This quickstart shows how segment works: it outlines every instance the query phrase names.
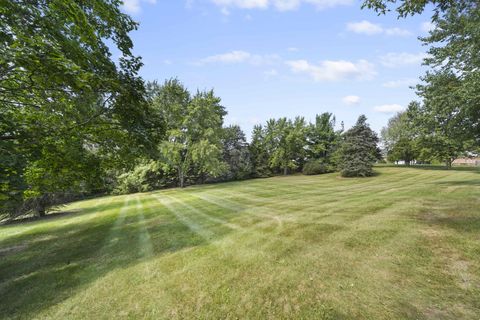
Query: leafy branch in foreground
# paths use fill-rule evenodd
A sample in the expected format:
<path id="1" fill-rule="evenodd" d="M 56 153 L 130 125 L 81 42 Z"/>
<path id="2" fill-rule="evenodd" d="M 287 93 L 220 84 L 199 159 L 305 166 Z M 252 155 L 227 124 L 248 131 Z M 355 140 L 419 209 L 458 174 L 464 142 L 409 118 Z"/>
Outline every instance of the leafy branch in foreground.
<path id="1" fill-rule="evenodd" d="M 0 187 L 2 210 L 10 212 L 21 204 L 22 199 L 40 196 L 44 193 L 84 190 L 87 183 L 86 172 L 99 167 L 81 166 L 82 159 L 99 158 L 102 150 L 119 150 L 127 140 L 138 140 L 147 125 L 148 109 L 144 102 L 143 81 L 137 74 L 141 64 L 140 58 L 133 55 L 129 32 L 137 28 L 137 24 L 119 9 L 120 2 L 115 0 L 96 0 L 74 1 L 45 0 L 19 1 L 1 0 L 0 6 L 0 144 L 2 165 Z M 107 41 L 117 48 L 120 54 L 118 61 L 113 60 Z M 73 145 L 80 166 L 72 165 L 70 149 Z M 41 206 L 37 212 L 43 213 L 45 208 Z"/>

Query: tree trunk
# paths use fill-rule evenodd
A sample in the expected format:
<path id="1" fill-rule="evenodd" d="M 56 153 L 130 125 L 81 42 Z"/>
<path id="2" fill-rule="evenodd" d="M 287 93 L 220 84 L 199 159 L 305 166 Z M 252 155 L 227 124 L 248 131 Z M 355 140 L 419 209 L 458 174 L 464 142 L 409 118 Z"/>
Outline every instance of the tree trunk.
<path id="1" fill-rule="evenodd" d="M 284 175 L 287 175 L 288 173 L 288 168 L 286 165 L 284 168 Z"/>
<path id="2" fill-rule="evenodd" d="M 41 207 L 39 208 L 37 208 L 36 211 L 36 216 L 40 218 L 45 216 L 46 213 L 45 208 Z"/>
<path id="3" fill-rule="evenodd" d="M 446 160 L 446 167 L 447 169 L 451 169 L 452 165 L 452 161 L 450 158 Z"/>
<path id="4" fill-rule="evenodd" d="M 184 188 L 184 175 L 182 170 L 180 168 L 179 171 L 179 182 L 180 188 Z"/>

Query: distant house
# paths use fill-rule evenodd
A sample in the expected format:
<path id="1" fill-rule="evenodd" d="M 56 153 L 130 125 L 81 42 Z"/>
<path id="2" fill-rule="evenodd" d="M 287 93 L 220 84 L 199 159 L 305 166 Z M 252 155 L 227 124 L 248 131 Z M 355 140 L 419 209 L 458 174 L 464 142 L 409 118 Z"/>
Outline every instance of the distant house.
<path id="1" fill-rule="evenodd" d="M 453 161 L 453 165 L 463 165 L 476 166 L 480 166 L 480 157 L 474 157 L 470 158 L 459 158 Z"/>

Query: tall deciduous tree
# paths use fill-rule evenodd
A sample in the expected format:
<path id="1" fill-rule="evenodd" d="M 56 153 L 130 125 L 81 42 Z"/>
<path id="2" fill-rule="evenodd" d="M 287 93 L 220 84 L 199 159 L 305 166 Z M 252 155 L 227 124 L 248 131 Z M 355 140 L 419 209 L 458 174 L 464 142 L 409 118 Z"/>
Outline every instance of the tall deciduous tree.
<path id="1" fill-rule="evenodd" d="M 382 128 L 381 133 L 382 142 L 387 155 L 387 159 L 390 161 L 396 161 L 403 160 L 407 166 L 416 158 L 418 154 L 416 148 L 415 140 L 418 135 L 418 131 L 414 127 L 406 111 L 398 113 L 389 120 L 386 127 Z M 411 103 L 418 105 L 415 101 Z"/>
<path id="2" fill-rule="evenodd" d="M 62 161 L 45 153 L 52 141 L 62 139 L 68 146 L 70 139 L 74 145 L 80 140 L 82 145 L 107 145 L 111 149 L 119 149 L 117 137 L 124 139 L 140 135 L 143 129 L 146 111 L 143 101 L 143 81 L 136 75 L 141 65 L 140 59 L 132 54 L 132 43 L 128 34 L 138 26 L 135 22 L 119 10 L 120 1 L 111 0 L 95 0 L 77 1 L 43 0 L 22 1 L 2 0 L 0 4 L 0 143 L 2 162 L 0 187 L 2 207 L 10 211 L 26 196 L 42 189 L 37 183 L 40 179 L 25 180 L 24 172 L 38 172 L 38 163 L 46 164 L 47 159 Z M 107 40 L 121 52 L 118 62 L 112 60 Z M 45 179 L 53 178 L 51 173 L 43 175 Z M 51 191 L 58 184 L 50 183 Z M 61 148 L 57 143 L 55 150 Z M 62 151 L 59 156 L 67 154 Z"/>
<path id="3" fill-rule="evenodd" d="M 422 42 L 429 47 L 429 55 L 424 63 L 431 68 L 423 78 L 425 84 L 417 86 L 419 95 L 424 99 L 423 109 L 431 122 L 438 121 L 435 125 L 436 136 L 430 139 L 444 149 L 450 149 L 452 154 L 454 149 L 458 149 L 453 145 L 464 145 L 471 149 L 479 148 L 480 144 L 480 61 L 478 52 L 480 52 L 480 3 L 476 0 L 364 0 L 364 7 L 371 8 L 382 14 L 394 7 L 400 17 L 422 13 L 427 6 L 433 7 L 432 26 L 428 36 L 421 38 Z M 442 127 L 455 135 L 448 137 L 438 129 Z M 464 130 L 451 130 L 452 124 L 457 124 L 463 126 Z M 448 126 L 445 121 L 449 122 Z"/>
<path id="4" fill-rule="evenodd" d="M 365 116 L 361 115 L 354 126 L 345 132 L 343 136 L 343 143 L 339 150 L 340 156 L 340 167 L 342 176 L 347 177 L 360 176 L 364 177 L 373 175 L 373 165 L 378 158 L 378 146 L 377 148 L 378 138 L 376 134 L 373 130 L 372 131 L 366 121 L 367 120 Z"/>
<path id="5" fill-rule="evenodd" d="M 463 120 L 456 116 L 456 112 L 458 105 L 462 101 L 455 101 L 455 96 L 450 93 L 440 92 L 431 92 L 432 96 L 424 100 L 424 104 L 410 104 L 407 113 L 410 119 L 412 119 L 417 134 L 416 141 L 419 152 L 419 158 L 426 160 L 431 160 L 435 159 L 445 162 L 447 168 L 450 168 L 453 161 L 460 155 L 465 152 L 474 148 L 474 142 L 468 138 L 468 127 L 464 126 Z M 429 90 L 437 87 L 430 86 Z M 446 94 L 449 97 L 441 97 Z"/>
<path id="6" fill-rule="evenodd" d="M 337 143 L 339 134 L 335 130 L 335 126 L 336 120 L 332 113 L 323 113 L 316 116 L 315 123 L 309 125 L 307 131 L 307 138 L 308 142 L 307 151 L 307 157 L 310 159 L 326 159 L 333 153 Z"/>
<path id="7" fill-rule="evenodd" d="M 285 176 L 287 174 L 289 169 L 292 170 L 296 169 L 300 166 L 304 159 L 306 136 L 306 124 L 304 118 L 298 116 L 293 122 L 284 117 L 277 120 L 270 120 L 267 124 L 267 140 L 272 147 L 272 151 L 270 159 L 270 166 L 273 168 L 280 168 Z"/>
<path id="8" fill-rule="evenodd" d="M 192 98 L 188 91 L 177 79 L 166 81 L 153 103 L 161 111 L 166 122 L 166 140 L 160 144 L 159 149 L 162 158 L 166 164 L 177 172 L 180 187 L 184 187 L 186 177 L 189 172 L 202 178 L 206 175 L 217 176 L 224 170 L 224 164 L 221 159 L 222 151 L 220 137 L 224 117 L 226 113 L 224 107 L 220 105 L 220 99 L 214 95 L 213 91 L 203 92 L 197 92 Z"/>

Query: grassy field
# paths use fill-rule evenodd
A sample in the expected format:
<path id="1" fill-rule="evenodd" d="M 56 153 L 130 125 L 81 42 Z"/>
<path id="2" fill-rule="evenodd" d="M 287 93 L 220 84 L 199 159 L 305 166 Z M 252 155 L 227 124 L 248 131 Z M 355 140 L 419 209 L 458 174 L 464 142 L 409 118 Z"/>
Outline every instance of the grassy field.
<path id="1" fill-rule="evenodd" d="M 284 318 L 345 319 L 437 319 L 480 318 L 480 171 L 381 167 L 375 177 L 359 179 L 343 179 L 336 175 L 278 177 L 121 196 L 107 197 L 73 203 L 63 208 L 65 213 L 41 221 L 0 226 L 0 318 L 100 319 L 105 318 L 202 318 L 246 318 L 279 319 Z"/>

